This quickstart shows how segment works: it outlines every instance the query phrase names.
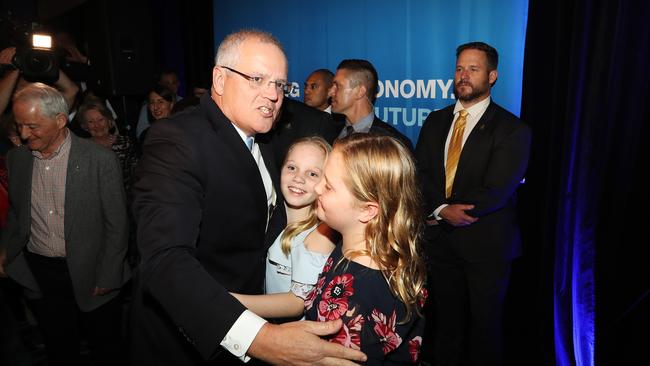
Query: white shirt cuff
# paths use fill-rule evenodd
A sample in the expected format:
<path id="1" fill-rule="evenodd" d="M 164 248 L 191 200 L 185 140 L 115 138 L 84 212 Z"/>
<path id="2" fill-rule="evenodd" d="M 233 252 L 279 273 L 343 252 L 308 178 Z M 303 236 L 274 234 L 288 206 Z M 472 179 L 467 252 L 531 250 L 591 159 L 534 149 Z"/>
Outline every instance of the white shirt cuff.
<path id="1" fill-rule="evenodd" d="M 439 214 L 442 210 L 443 209 L 449 205 L 447 204 L 443 204 L 438 207 L 438 208 L 434 210 L 433 215 L 434 215 L 436 220 L 442 220 L 442 219 L 439 215 Z"/>
<path id="2" fill-rule="evenodd" d="M 220 344 L 224 348 L 244 362 L 247 362 L 251 359 L 246 354 L 255 337 L 262 327 L 267 321 L 255 314 L 249 310 L 245 310 L 232 326 Z"/>

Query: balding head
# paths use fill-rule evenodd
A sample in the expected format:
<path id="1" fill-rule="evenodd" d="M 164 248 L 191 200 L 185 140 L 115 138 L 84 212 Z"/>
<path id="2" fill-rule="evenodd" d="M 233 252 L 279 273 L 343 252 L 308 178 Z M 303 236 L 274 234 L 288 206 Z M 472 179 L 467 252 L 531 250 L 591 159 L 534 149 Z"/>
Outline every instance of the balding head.
<path id="1" fill-rule="evenodd" d="M 62 94 L 57 90 L 49 86 L 42 83 L 32 83 L 26 85 L 14 94 L 13 99 L 13 103 L 26 103 L 39 104 L 41 113 L 45 116 L 52 118 L 59 114 L 67 115 L 68 110 L 68 106 Z"/>
<path id="2" fill-rule="evenodd" d="M 246 40 L 255 40 L 264 44 L 271 44 L 278 48 L 281 51 L 285 58 L 285 64 L 286 62 L 286 56 L 283 48 L 280 42 L 271 33 L 250 29 L 245 29 L 228 35 L 219 45 L 215 59 L 215 66 L 220 65 L 220 66 L 235 67 L 239 61 L 240 53 L 240 45 Z"/>
<path id="3" fill-rule="evenodd" d="M 268 132 L 278 116 L 284 96 L 284 87 L 287 83 L 287 60 L 281 45 L 276 38 L 265 32 L 246 30 L 228 35 L 220 45 L 215 59 L 216 65 L 213 70 L 213 78 L 211 94 L 212 98 L 224 114 L 231 122 L 248 136 Z"/>

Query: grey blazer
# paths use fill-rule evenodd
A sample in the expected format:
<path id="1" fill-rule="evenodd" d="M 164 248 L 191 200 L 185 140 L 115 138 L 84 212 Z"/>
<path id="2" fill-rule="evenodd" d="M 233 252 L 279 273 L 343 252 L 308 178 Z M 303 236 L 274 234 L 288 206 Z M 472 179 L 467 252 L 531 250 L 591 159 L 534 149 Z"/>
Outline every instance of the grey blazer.
<path id="1" fill-rule="evenodd" d="M 93 287 L 119 289 L 130 277 L 130 269 L 126 261 L 128 238 L 128 225 L 125 196 L 119 163 L 114 152 L 90 141 L 78 138 L 69 131 L 72 137 L 66 179 L 64 225 L 67 262 L 77 303 L 82 311 L 91 311 L 115 297 L 119 291 L 114 291 L 102 296 L 92 296 Z M 31 212 L 31 193 L 33 162 L 32 152 L 23 145 L 9 152 L 7 162 L 9 177 L 9 194 L 10 206 L 6 228 L 3 232 L 1 244 L 7 250 L 5 268 L 8 275 L 28 290 L 28 294 L 40 297 L 40 289 L 22 254 L 30 238 Z"/>

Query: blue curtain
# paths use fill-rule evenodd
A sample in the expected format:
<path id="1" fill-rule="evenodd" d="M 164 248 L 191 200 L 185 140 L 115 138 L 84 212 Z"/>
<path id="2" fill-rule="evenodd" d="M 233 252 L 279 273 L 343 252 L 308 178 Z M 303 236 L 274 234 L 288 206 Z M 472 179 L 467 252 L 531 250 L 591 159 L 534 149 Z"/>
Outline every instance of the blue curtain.
<path id="1" fill-rule="evenodd" d="M 522 118 L 532 124 L 534 141 L 527 183 L 527 194 L 523 198 L 527 244 L 540 257 L 540 283 L 542 306 L 552 305 L 552 312 L 534 308 L 542 321 L 552 320 L 552 329 L 539 323 L 545 342 L 549 342 L 555 356 L 545 364 L 570 365 L 623 364 L 650 364 L 649 354 L 640 347 L 629 347 L 641 338 L 631 330 L 636 324 L 628 318 L 643 313 L 643 294 L 647 292 L 649 273 L 647 262 L 649 251 L 633 237 L 646 237 L 648 194 L 641 178 L 647 169 L 648 149 L 642 139 L 647 136 L 650 93 L 650 77 L 645 64 L 650 56 L 650 28 L 647 21 L 650 11 L 650 3 L 576 0 L 571 2 L 559 1 L 530 1 L 525 55 Z"/>

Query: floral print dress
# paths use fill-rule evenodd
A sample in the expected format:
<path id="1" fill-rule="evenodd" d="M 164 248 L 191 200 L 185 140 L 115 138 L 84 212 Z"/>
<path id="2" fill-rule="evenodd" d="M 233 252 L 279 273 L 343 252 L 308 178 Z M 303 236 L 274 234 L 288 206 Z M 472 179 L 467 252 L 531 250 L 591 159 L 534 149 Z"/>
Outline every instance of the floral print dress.
<path id="1" fill-rule="evenodd" d="M 380 271 L 369 268 L 355 262 L 344 260 L 337 265 L 343 253 L 340 244 L 328 259 L 317 284 L 305 301 L 307 320 L 326 321 L 342 319 L 343 325 L 338 334 L 329 336 L 328 340 L 363 352 L 368 356 L 367 365 L 392 365 L 417 364 L 424 328 L 424 319 L 413 312 L 408 322 L 403 322 L 406 311 L 405 307 L 390 291 L 388 284 Z"/>

